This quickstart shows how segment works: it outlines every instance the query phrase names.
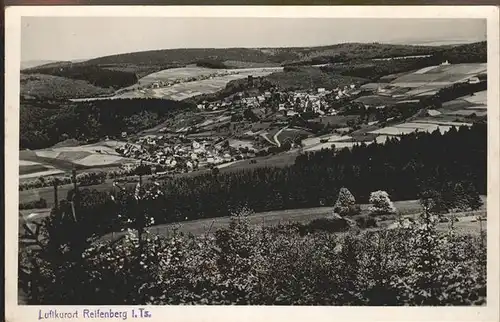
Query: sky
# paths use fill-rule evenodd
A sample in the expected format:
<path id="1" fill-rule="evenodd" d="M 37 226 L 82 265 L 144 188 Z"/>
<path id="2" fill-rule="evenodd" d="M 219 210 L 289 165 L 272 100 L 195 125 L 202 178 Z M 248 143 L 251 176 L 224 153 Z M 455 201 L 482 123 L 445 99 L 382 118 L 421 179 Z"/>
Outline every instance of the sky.
<path id="1" fill-rule="evenodd" d="M 21 61 L 52 60 L 73 60 L 86 59 L 115 54 L 159 49 L 180 48 L 276 47 L 307 46 L 329 45 L 348 42 L 362 42 L 436 44 L 454 42 L 470 42 L 486 40 L 486 19 L 380 19 L 346 18 L 209 18 L 123 17 L 23 17 L 21 23 Z"/>

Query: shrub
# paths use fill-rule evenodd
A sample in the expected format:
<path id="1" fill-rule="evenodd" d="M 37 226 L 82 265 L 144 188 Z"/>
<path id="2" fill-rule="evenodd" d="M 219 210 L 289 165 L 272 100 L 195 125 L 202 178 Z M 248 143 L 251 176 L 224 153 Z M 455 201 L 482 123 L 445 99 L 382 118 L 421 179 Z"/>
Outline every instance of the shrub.
<path id="1" fill-rule="evenodd" d="M 396 209 L 393 204 L 389 197 L 388 193 L 384 191 L 376 191 L 371 193 L 369 201 L 372 205 L 369 207 L 370 215 L 375 216 L 379 215 L 392 214 L 396 214 Z"/>
<path id="2" fill-rule="evenodd" d="M 331 232 L 329 233 L 335 232 L 339 232 L 346 231 L 350 228 L 350 224 L 346 219 L 342 218 L 319 218 L 321 219 L 316 219 L 303 226 L 300 231 L 303 233 L 310 233 L 320 231 Z"/>
<path id="3" fill-rule="evenodd" d="M 356 201 L 354 197 L 351 193 L 347 188 L 341 188 L 336 202 L 334 206 L 334 213 L 338 214 L 341 216 L 353 216 L 359 214 L 360 208 L 356 206 Z"/>
<path id="4" fill-rule="evenodd" d="M 378 227 L 378 223 L 377 219 L 369 216 L 361 216 L 356 218 L 356 222 L 359 228 L 373 228 Z"/>

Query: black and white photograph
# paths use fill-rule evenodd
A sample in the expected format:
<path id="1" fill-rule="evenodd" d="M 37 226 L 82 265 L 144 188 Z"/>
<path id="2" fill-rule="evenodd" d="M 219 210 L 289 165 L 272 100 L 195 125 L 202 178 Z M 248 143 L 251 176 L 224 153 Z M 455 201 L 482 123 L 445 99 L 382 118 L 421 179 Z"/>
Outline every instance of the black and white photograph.
<path id="1" fill-rule="evenodd" d="M 498 109 L 498 101 L 491 101 L 489 80 L 487 18 L 414 18 L 340 17 L 64 16 L 21 16 L 18 65 L 19 96 L 18 167 L 5 170 L 18 175 L 18 194 L 17 273 L 17 305 L 47 306 L 32 319 L 119 318 L 147 317 L 149 311 L 128 312 L 49 310 L 49 306 L 158 306 L 185 305 L 312 306 L 460 306 L 486 307 L 488 303 L 488 205 L 490 188 L 488 160 L 492 109 Z"/>

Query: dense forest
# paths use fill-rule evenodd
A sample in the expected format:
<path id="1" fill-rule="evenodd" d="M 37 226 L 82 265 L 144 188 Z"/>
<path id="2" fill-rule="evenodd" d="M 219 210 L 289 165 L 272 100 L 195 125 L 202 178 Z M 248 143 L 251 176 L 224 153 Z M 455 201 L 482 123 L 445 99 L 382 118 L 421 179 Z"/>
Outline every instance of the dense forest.
<path id="1" fill-rule="evenodd" d="M 224 61 L 229 60 L 255 62 L 268 62 L 283 63 L 301 60 L 304 57 L 333 56 L 331 55 L 343 54 L 351 58 L 384 57 L 427 54 L 437 51 L 440 47 L 426 46 L 394 45 L 386 44 L 377 44 L 346 43 L 337 45 L 314 47 L 263 48 L 211 48 L 189 49 L 173 49 L 149 51 L 115 55 L 97 58 L 87 61 L 86 64 L 100 64 L 121 63 L 136 64 L 145 62 L 145 61 L 156 64 L 168 62 L 174 62 L 191 63 L 201 59 L 209 58 Z"/>
<path id="2" fill-rule="evenodd" d="M 69 65 L 41 67 L 23 70 L 23 74 L 45 74 L 73 79 L 83 80 L 88 82 L 93 85 L 104 88 L 113 88 L 117 89 L 129 86 L 135 84 L 138 80 L 136 75 L 133 73 L 122 71 L 109 69 L 91 65 L 90 66 L 75 64 L 69 64 Z"/>
<path id="3" fill-rule="evenodd" d="M 36 102 L 31 103 L 23 102 L 20 111 L 20 149 L 35 149 L 46 148 L 66 139 L 75 139 L 85 142 L 98 141 L 106 136 L 117 137 L 123 132 L 134 133 L 144 129 L 156 126 L 167 119 L 174 113 L 195 108 L 193 104 L 175 101 L 156 99 L 125 99 L 121 100 L 100 100 L 77 103 L 60 103 L 50 106 L 46 103 L 40 104 Z"/>
<path id="4" fill-rule="evenodd" d="M 153 217 L 156 223 L 164 223 L 215 217 L 230 215 L 233 210 L 245 206 L 258 212 L 285 209 L 304 208 L 333 205 L 340 188 L 346 187 L 354 194 L 359 203 L 367 203 L 371 192 L 379 190 L 387 191 L 393 200 L 417 199 L 423 191 L 446 191 L 448 186 L 460 183 L 469 195 L 486 194 L 487 170 L 487 128 L 485 124 L 476 124 L 471 127 L 454 128 L 446 134 L 442 134 L 438 131 L 431 133 L 414 133 L 398 139 L 391 139 L 383 145 L 376 144 L 356 146 L 352 149 L 326 150 L 298 155 L 294 165 L 284 168 L 260 168 L 243 171 L 223 173 L 214 172 L 198 176 L 177 178 L 160 183 L 163 196 L 143 204 L 145 211 Z M 127 213 L 131 208 L 129 197 L 125 196 L 118 210 L 108 202 L 95 202 L 88 210 L 89 221 L 101 220 L 106 222 L 99 226 L 106 230 L 112 230 L 112 226 L 116 219 L 116 210 Z M 100 201 L 106 199 L 105 194 L 98 192 Z M 99 219 L 94 218 L 93 214 L 100 214 Z"/>
<path id="5" fill-rule="evenodd" d="M 361 61 L 371 59 L 410 56 L 430 55 L 436 59 L 442 61 L 447 60 L 451 63 L 455 64 L 460 63 L 473 63 L 486 62 L 487 56 L 487 42 L 478 42 L 476 43 L 453 46 L 426 47 L 394 45 L 372 44 L 344 44 L 336 50 L 327 50 L 323 52 L 315 53 L 314 57 L 303 59 L 299 61 L 287 63 L 286 65 L 309 65 L 322 64 L 343 63 L 355 61 Z"/>
<path id="6" fill-rule="evenodd" d="M 201 67 L 209 68 L 214 69 L 227 69 L 229 68 L 223 61 L 214 59 L 206 58 L 208 59 L 203 59 L 199 60 L 196 62 L 196 66 Z"/>
<path id="7" fill-rule="evenodd" d="M 487 49 L 486 42 L 477 43 L 459 46 L 438 52 L 429 57 L 422 57 L 401 59 L 369 61 L 355 60 L 351 60 L 341 64 L 331 64 L 320 67 L 323 71 L 348 76 L 364 78 L 374 81 L 378 80 L 382 77 L 387 75 L 412 71 L 431 66 L 439 65 L 446 60 L 452 64 L 467 63 L 483 63 L 487 61 Z"/>

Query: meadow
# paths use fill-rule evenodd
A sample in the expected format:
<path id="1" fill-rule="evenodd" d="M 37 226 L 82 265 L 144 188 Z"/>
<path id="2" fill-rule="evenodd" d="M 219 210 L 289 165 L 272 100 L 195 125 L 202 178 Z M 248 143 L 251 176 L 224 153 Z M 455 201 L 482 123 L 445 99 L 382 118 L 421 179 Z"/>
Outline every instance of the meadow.
<path id="1" fill-rule="evenodd" d="M 55 148 L 29 151 L 31 150 L 20 151 L 20 179 L 26 179 L 61 174 L 70 170 L 74 167 L 81 169 L 87 169 L 105 167 L 119 166 L 124 163 L 137 162 L 137 160 L 120 157 L 115 150 L 116 147 L 126 144 L 118 141 L 103 141 L 95 144 L 73 146 L 53 147 Z"/>
<path id="2" fill-rule="evenodd" d="M 400 77 L 391 82 L 392 85 L 400 87 L 405 87 L 416 88 L 424 86 L 431 86 L 442 87 L 451 85 L 454 83 L 464 81 L 469 78 L 485 72 L 487 67 L 485 63 L 479 63 L 477 64 L 460 64 L 444 65 L 425 68 L 409 74 Z"/>

